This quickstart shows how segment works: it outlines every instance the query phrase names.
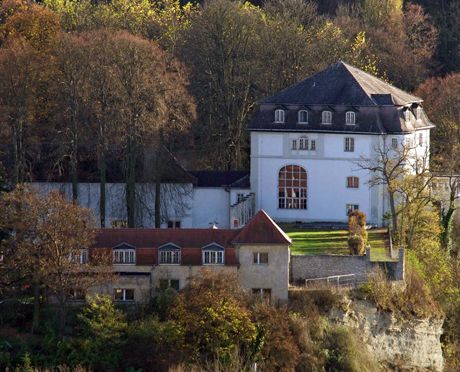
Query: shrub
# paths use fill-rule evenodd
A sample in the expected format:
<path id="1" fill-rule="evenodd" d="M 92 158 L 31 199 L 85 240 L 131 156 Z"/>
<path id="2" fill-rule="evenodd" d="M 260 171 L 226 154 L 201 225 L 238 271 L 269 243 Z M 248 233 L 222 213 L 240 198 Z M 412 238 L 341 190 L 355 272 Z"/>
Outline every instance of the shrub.
<path id="1" fill-rule="evenodd" d="M 293 334 L 291 327 L 290 317 L 286 308 L 277 309 L 265 303 L 261 302 L 254 305 L 253 313 L 254 319 L 259 325 L 263 336 L 263 344 L 260 359 L 260 363 L 264 371 L 294 370 L 300 358 L 300 351 Z"/>
<path id="2" fill-rule="evenodd" d="M 161 322 L 155 317 L 150 317 L 131 324 L 127 331 L 126 341 L 124 347 L 123 364 L 125 369 L 132 368 L 150 371 L 165 371 L 171 366 L 179 364 L 184 360 L 183 355 L 177 351 L 184 349 L 184 330 L 176 323 L 172 321 L 167 321 Z"/>
<path id="3" fill-rule="evenodd" d="M 349 214 L 348 218 L 348 222 L 349 234 L 348 243 L 350 254 L 361 255 L 365 253 L 365 247 L 367 243 L 368 235 L 366 228 L 366 213 L 356 210 Z"/>
<path id="4" fill-rule="evenodd" d="M 371 372 L 378 370 L 378 366 L 369 353 L 365 345 L 361 345 L 354 333 L 350 329 L 343 327 L 333 327 L 328 331 L 324 346 L 326 354 L 325 370 L 329 371 L 364 372 L 368 371 Z"/>

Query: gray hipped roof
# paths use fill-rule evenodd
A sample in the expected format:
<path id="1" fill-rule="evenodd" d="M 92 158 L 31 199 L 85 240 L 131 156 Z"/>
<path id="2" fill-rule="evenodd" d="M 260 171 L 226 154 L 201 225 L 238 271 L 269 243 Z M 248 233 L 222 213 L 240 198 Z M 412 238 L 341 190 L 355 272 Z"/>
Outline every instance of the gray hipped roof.
<path id="1" fill-rule="evenodd" d="M 260 107 L 253 116 L 248 126 L 249 131 L 273 131 L 284 132 L 288 131 L 309 132 L 321 132 L 371 134 L 402 133 L 412 132 L 419 129 L 434 127 L 422 110 L 417 110 L 421 105 L 422 99 L 405 92 L 367 73 L 340 61 L 326 69 L 302 81 L 287 88 L 260 102 Z M 274 122 L 274 113 L 277 108 L 285 111 L 285 121 L 281 123 Z M 322 124 L 322 113 L 325 109 L 332 112 L 332 124 Z M 356 119 L 355 125 L 346 125 L 346 115 L 347 111 L 354 111 Z M 298 123 L 298 110 L 306 110 L 308 114 L 308 123 Z M 411 112 L 407 121 L 405 115 L 406 109 Z"/>
<path id="2" fill-rule="evenodd" d="M 422 102 L 422 99 L 411 95 L 387 83 L 382 80 L 363 71 L 349 65 L 344 62 L 341 61 L 320 72 L 296 84 L 285 89 L 262 101 L 262 104 L 301 104 L 310 105 L 314 104 L 337 105 L 362 106 L 391 105 L 404 105 L 416 102 Z"/>

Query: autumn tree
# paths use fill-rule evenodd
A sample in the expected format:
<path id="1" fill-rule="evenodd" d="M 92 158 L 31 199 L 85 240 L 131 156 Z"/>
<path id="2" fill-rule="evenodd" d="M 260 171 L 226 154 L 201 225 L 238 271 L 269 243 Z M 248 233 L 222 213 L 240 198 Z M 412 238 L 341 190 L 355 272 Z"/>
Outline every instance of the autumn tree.
<path id="1" fill-rule="evenodd" d="M 244 294 L 238 284 L 236 277 L 229 275 L 216 274 L 209 271 L 203 271 L 199 277 L 192 278 L 187 287 L 179 293 L 171 307 L 170 314 L 170 319 L 174 321 L 183 329 L 185 342 L 184 349 L 194 361 L 220 361 L 224 363 L 230 362 L 230 358 L 235 352 L 242 353 L 246 352 L 246 357 L 250 355 L 257 338 L 256 326 L 251 321 L 251 314 L 244 301 Z"/>
<path id="2" fill-rule="evenodd" d="M 0 219 L 0 228 L 11 232 L 3 244 L 5 267 L 5 274 L 2 281 L 6 279 L 6 284 L 29 282 L 33 288 L 34 302 L 34 311 L 32 331 L 36 332 L 39 326 L 40 302 L 45 290 L 58 303 L 60 315 L 60 327 L 61 335 L 64 328 L 70 292 L 77 290 L 85 292 L 89 288 L 103 282 L 111 280 L 111 266 L 108 258 L 103 255 L 95 255 L 89 259 L 87 250 L 92 243 L 93 237 L 91 216 L 89 211 L 66 201 L 60 193 L 53 192 L 43 197 L 26 188 L 19 188 L 12 192 L 3 194 L 0 200 L 0 205 L 2 212 Z"/>
<path id="3" fill-rule="evenodd" d="M 183 66 L 167 53 L 161 50 L 156 43 L 122 32 L 113 35 L 110 41 L 114 48 L 114 77 L 117 97 L 118 101 L 115 109 L 114 120 L 119 136 L 119 145 L 122 150 L 123 155 L 126 186 L 126 198 L 128 225 L 132 227 L 136 224 L 136 191 L 135 186 L 138 179 L 138 168 L 143 149 L 149 146 L 161 147 L 165 141 L 170 141 L 183 135 L 194 116 L 194 109 L 193 100 L 187 91 L 188 85 L 187 76 Z M 160 184 L 161 173 L 157 172 L 155 176 Z"/>

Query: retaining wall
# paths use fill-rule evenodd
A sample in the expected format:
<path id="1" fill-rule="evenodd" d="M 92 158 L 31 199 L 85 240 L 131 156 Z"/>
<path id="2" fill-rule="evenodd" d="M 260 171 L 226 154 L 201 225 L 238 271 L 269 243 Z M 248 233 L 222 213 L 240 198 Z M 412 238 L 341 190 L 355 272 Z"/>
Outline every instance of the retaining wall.
<path id="1" fill-rule="evenodd" d="M 374 262 L 370 261 L 370 250 L 367 250 L 366 254 L 362 256 L 342 255 L 291 255 L 290 267 L 291 281 L 296 284 L 303 284 L 306 279 L 324 278 L 330 276 L 354 274 L 358 276 L 366 275 L 377 267 L 381 267 L 387 273 L 390 280 L 404 280 L 404 268 L 405 264 L 404 253 L 404 249 L 400 248 L 398 254 L 398 261 L 386 262 Z"/>

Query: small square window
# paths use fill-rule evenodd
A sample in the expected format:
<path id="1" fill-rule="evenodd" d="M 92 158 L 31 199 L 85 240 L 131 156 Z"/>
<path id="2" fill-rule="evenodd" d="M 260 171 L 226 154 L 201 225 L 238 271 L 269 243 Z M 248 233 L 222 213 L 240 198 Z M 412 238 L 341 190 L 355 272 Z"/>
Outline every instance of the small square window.
<path id="1" fill-rule="evenodd" d="M 392 138 L 392 142 L 390 143 L 392 143 L 392 147 L 393 149 L 397 149 L 398 147 L 398 139 L 396 138 Z"/>
<path id="2" fill-rule="evenodd" d="M 268 253 L 266 252 L 254 252 L 253 255 L 253 260 L 254 264 L 268 264 Z"/>
<path id="3" fill-rule="evenodd" d="M 354 152 L 355 146 L 354 142 L 354 138 L 352 137 L 346 137 L 345 140 L 345 144 L 344 151 L 347 152 Z"/>

